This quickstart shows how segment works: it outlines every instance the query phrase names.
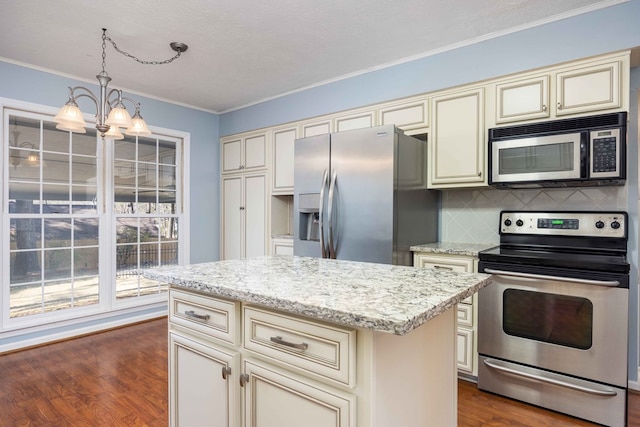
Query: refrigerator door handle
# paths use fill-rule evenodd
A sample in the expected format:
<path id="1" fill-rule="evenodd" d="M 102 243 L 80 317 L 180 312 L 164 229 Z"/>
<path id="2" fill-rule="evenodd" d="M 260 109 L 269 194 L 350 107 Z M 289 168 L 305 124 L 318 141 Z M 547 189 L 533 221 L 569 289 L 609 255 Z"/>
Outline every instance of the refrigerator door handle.
<path id="1" fill-rule="evenodd" d="M 331 182 L 329 187 L 328 208 L 328 212 L 327 219 L 329 223 L 329 258 L 336 259 L 336 249 L 334 244 L 333 233 L 333 222 L 334 224 L 333 215 L 333 209 L 335 188 L 337 179 L 337 172 L 333 171 Z"/>
<path id="2" fill-rule="evenodd" d="M 325 169 L 323 174 L 322 183 L 320 191 L 319 212 L 318 216 L 319 234 L 319 239 L 321 248 L 321 252 L 322 258 L 328 258 L 328 252 L 325 246 L 325 242 L 324 237 L 325 236 L 324 229 L 324 220 L 323 222 L 324 215 L 325 193 L 325 189 L 328 184 L 328 171 L 329 170 Z"/>

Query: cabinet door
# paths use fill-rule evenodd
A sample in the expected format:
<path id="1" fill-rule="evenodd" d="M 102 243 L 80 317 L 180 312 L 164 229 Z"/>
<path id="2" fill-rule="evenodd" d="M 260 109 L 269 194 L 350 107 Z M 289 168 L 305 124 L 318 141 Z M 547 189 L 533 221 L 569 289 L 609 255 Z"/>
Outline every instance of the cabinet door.
<path id="1" fill-rule="evenodd" d="M 235 140 L 222 141 L 222 172 L 228 172 L 239 171 L 242 167 L 243 162 L 242 159 L 242 139 L 233 139 Z"/>
<path id="2" fill-rule="evenodd" d="M 221 259 L 240 259 L 242 255 L 243 224 L 242 219 L 243 197 L 243 176 L 234 176 L 232 177 L 222 177 L 222 228 L 221 232 L 222 240 L 221 248 L 222 250 Z"/>
<path id="3" fill-rule="evenodd" d="M 408 134 L 416 133 L 408 131 L 425 131 L 429 124 L 428 103 L 427 99 L 420 99 L 418 100 L 410 101 L 384 107 L 379 110 L 379 122 L 381 125 L 392 124 L 403 130 Z"/>
<path id="4" fill-rule="evenodd" d="M 169 390 L 170 398 L 170 425 L 174 427 L 217 426 L 240 426 L 240 404 L 238 386 L 236 382 L 231 380 L 237 376 L 238 368 L 238 357 L 235 353 L 222 351 L 173 332 L 170 335 L 170 383 L 173 387 Z"/>
<path id="5" fill-rule="evenodd" d="M 267 143 L 265 134 L 259 134 L 261 135 L 248 136 L 243 139 L 244 145 L 244 158 L 243 169 L 248 170 L 262 168 L 266 168 L 267 152 Z"/>
<path id="6" fill-rule="evenodd" d="M 536 77 L 512 82 L 508 82 L 496 85 L 496 123 L 503 123 L 524 120 L 549 117 L 549 75 L 544 75 Z"/>
<path id="7" fill-rule="evenodd" d="M 257 174 L 244 176 L 244 204 L 242 210 L 244 214 L 244 252 L 243 257 L 250 258 L 252 257 L 263 256 L 267 254 L 267 226 L 266 222 L 267 202 L 266 198 L 267 192 L 267 183 L 266 174 Z"/>
<path id="8" fill-rule="evenodd" d="M 453 93 L 437 97 L 432 100 L 433 128 L 431 142 L 428 146 L 430 154 L 429 184 L 431 188 L 447 188 L 486 185 L 485 168 L 484 103 L 484 88 L 477 88 L 470 90 Z"/>
<path id="9" fill-rule="evenodd" d="M 466 328 L 458 328 L 457 333 L 457 368 L 468 373 L 474 373 L 474 337 L 473 339 L 474 331 Z"/>
<path id="10" fill-rule="evenodd" d="M 290 239 L 274 239 L 272 242 L 272 255 L 293 255 L 293 241 Z"/>
<path id="11" fill-rule="evenodd" d="M 297 137 L 297 128 L 291 128 L 273 131 L 273 181 L 272 194 L 293 194 L 294 186 L 294 144 Z"/>
<path id="12" fill-rule="evenodd" d="M 375 126 L 375 114 L 372 110 L 371 112 L 365 112 L 353 114 L 341 117 L 337 117 L 334 122 L 335 123 L 334 128 L 337 132 L 358 129 L 371 127 Z"/>
<path id="13" fill-rule="evenodd" d="M 245 422 L 247 427 L 355 427 L 356 410 L 354 397 L 348 394 L 317 383 L 311 383 L 308 379 L 254 360 L 245 360 L 243 367 L 243 374 L 249 375 L 245 385 Z"/>
<path id="14" fill-rule="evenodd" d="M 302 136 L 305 137 L 314 136 L 328 133 L 332 132 L 331 120 L 327 119 L 322 121 L 310 123 L 306 123 L 302 125 Z"/>
<path id="15" fill-rule="evenodd" d="M 607 63 L 561 72 L 556 75 L 556 85 L 557 107 L 556 116 L 616 108 L 621 107 L 620 66 L 620 61 L 613 61 Z"/>

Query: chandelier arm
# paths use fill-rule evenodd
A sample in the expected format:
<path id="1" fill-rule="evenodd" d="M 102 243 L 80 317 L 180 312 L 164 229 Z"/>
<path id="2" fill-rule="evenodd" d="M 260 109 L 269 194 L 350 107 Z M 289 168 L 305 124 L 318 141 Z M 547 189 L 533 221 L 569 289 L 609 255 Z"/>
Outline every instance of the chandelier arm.
<path id="1" fill-rule="evenodd" d="M 97 109 L 99 101 L 98 98 L 94 95 L 92 91 L 85 87 L 81 86 L 75 86 L 77 87 L 72 87 L 74 88 L 69 87 L 70 91 L 70 97 L 74 99 L 77 99 L 82 97 L 86 97 L 91 99 L 94 103 Z M 85 91 L 80 93 L 76 95 L 75 91 L 79 91 L 77 90 L 81 90 Z"/>

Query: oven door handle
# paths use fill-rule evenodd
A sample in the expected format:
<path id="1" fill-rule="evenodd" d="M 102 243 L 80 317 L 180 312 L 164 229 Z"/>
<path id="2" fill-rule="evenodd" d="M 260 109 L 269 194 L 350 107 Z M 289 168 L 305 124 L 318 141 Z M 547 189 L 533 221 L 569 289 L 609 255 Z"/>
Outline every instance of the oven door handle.
<path id="1" fill-rule="evenodd" d="M 556 276 L 532 274 L 530 273 L 514 272 L 485 268 L 484 272 L 486 273 L 505 276 L 533 279 L 551 280 L 585 284 L 612 287 L 616 287 L 620 285 L 620 282 L 614 280 L 610 281 L 606 281 L 583 279 Z"/>
<path id="2" fill-rule="evenodd" d="M 499 364 L 500 362 L 489 359 L 484 359 L 483 361 L 486 366 L 502 373 L 509 374 L 516 376 L 522 377 L 529 380 L 538 381 L 547 383 L 594 395 L 611 397 L 617 395 L 617 392 L 613 389 L 606 387 L 599 389 L 585 386 L 560 379 L 551 377 L 552 374 L 546 374 L 550 376 L 540 376 L 532 373 L 520 371 L 520 370 Z"/>

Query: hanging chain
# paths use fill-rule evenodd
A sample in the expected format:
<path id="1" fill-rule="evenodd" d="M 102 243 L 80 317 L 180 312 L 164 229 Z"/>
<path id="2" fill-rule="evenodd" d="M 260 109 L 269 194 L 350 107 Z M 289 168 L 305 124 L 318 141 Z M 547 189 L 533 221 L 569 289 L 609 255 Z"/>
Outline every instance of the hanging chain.
<path id="1" fill-rule="evenodd" d="M 102 56 L 103 60 L 102 66 L 104 72 L 105 64 L 105 40 L 108 40 L 113 46 L 115 50 L 123 55 L 132 59 L 142 64 L 151 65 L 161 65 L 170 63 L 181 56 L 182 51 L 178 51 L 176 55 L 169 59 L 162 61 L 148 61 L 142 60 L 131 54 L 120 49 L 116 44 L 110 37 L 106 36 L 106 30 L 103 29 L 103 42 L 102 46 L 103 52 Z"/>

